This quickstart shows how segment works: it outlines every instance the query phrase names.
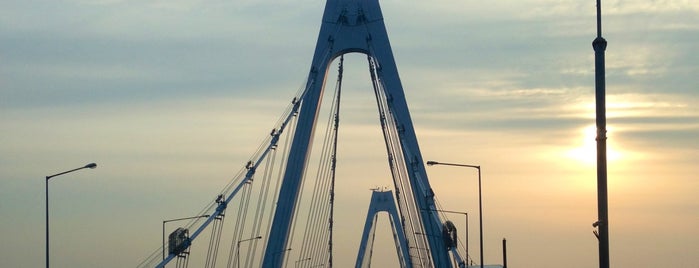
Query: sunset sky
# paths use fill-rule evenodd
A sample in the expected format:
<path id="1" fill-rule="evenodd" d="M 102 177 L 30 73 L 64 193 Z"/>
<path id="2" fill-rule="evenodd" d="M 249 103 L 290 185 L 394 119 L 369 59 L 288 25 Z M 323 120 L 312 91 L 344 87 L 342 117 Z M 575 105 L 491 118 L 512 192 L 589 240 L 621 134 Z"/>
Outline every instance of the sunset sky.
<path id="1" fill-rule="evenodd" d="M 44 264 L 45 176 L 96 162 L 99 166 L 50 180 L 51 232 L 51 264 L 55 267 L 133 267 L 160 246 L 162 220 L 192 216 L 211 200 L 245 163 L 306 79 L 318 32 L 325 1 L 77 0 L 51 1 L 0 1 L 0 227 L 4 235 L 0 248 L 0 267 L 39 267 Z M 595 2 L 542 0 L 506 1 L 386 1 L 381 1 L 383 15 L 424 159 L 482 166 L 485 251 L 485 264 L 502 264 L 502 239 L 506 237 L 509 267 L 578 268 L 597 267 L 598 253 L 592 225 L 597 219 L 594 123 L 594 74 Z M 603 35 L 606 39 L 610 244 L 611 267 L 695 267 L 699 259 L 699 66 L 699 2 L 687 0 L 645 1 L 603 1 Z M 392 185 L 386 165 L 386 158 L 364 55 L 350 54 L 346 56 L 340 153 L 338 192 L 339 222 L 336 267 L 353 267 L 372 188 Z M 430 182 L 443 209 L 468 212 L 471 255 L 478 261 L 478 212 L 476 170 L 442 166 L 427 167 Z M 377 243 L 393 256 L 392 240 Z M 450 218 L 461 231 L 465 224 L 461 215 Z"/>

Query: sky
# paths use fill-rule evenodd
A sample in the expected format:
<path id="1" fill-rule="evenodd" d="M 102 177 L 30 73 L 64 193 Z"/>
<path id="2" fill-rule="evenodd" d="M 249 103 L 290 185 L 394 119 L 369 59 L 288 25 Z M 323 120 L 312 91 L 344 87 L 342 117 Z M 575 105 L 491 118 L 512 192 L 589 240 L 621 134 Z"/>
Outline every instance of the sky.
<path id="1" fill-rule="evenodd" d="M 204 206 L 248 159 L 304 81 L 312 58 L 323 9 L 324 1 L 199 1 L 195 0 L 139 1 L 102 0 L 26 1 L 0 1 L 0 225 L 4 241 L 0 245 L 0 267 L 37 267 L 44 264 L 45 176 L 96 162 L 99 167 L 53 178 L 50 182 L 51 264 L 55 267 L 133 267 L 160 246 L 162 220 L 191 216 Z M 597 218 L 594 124 L 594 74 L 595 2 L 539 0 L 482 2 L 480 1 L 381 1 L 384 19 L 424 159 L 482 166 L 483 190 L 484 256 L 486 264 L 502 264 L 502 239 L 506 238 L 509 267 L 596 267 L 599 257 L 592 224 Z M 694 267 L 699 259 L 699 164 L 699 2 L 686 0 L 640 1 L 603 1 L 603 36 L 608 42 L 606 56 L 610 254 L 612 267 Z M 348 115 L 342 127 L 342 158 L 347 159 L 347 176 L 357 180 L 339 182 L 338 203 L 343 223 L 362 226 L 372 188 L 391 185 L 381 153 L 382 141 L 363 55 L 347 55 L 346 95 L 342 101 Z M 437 166 L 426 168 L 433 188 L 443 209 L 468 212 L 472 256 L 477 248 L 477 175 L 474 170 Z M 339 234 L 346 243 L 338 246 L 337 267 L 352 267 L 361 233 L 349 227 Z M 466 222 L 456 214 L 452 220 L 460 229 Z"/>

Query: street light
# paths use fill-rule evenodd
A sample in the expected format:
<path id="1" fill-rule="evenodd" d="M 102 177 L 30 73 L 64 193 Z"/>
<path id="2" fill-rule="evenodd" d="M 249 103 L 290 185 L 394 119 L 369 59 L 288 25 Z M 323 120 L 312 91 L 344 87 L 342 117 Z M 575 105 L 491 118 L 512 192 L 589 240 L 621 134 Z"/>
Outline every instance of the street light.
<path id="1" fill-rule="evenodd" d="M 208 217 L 211 215 L 201 215 L 199 216 L 187 217 L 183 218 L 173 219 L 168 220 L 164 220 L 162 224 L 162 241 L 163 246 L 162 255 L 163 261 L 165 258 L 165 223 L 169 222 L 185 220 L 189 219 L 202 218 Z"/>
<path id="2" fill-rule="evenodd" d="M 263 238 L 261 236 L 257 236 L 257 237 L 250 238 L 237 241 L 236 256 L 236 267 L 240 267 L 239 262 L 239 254 L 240 244 L 243 242 L 259 239 Z"/>
<path id="3" fill-rule="evenodd" d="M 299 263 L 306 261 L 311 260 L 311 257 L 309 257 L 304 259 L 298 260 L 295 262 L 295 267 L 298 267 L 299 265 Z"/>
<path id="4" fill-rule="evenodd" d="M 273 258 L 276 262 L 277 256 L 278 255 L 279 255 L 286 252 L 286 251 L 290 251 L 293 249 L 291 248 L 286 248 L 286 249 L 272 253 Z M 283 259 L 282 262 L 284 261 Z"/>
<path id="5" fill-rule="evenodd" d="M 46 203 L 46 259 L 46 267 L 49 268 L 49 202 L 48 185 L 49 179 L 58 176 L 76 171 L 87 168 L 92 169 L 96 168 L 97 165 L 93 162 L 82 167 L 77 168 L 67 171 L 48 176 L 45 177 Z"/>
<path id="6" fill-rule="evenodd" d="M 462 167 L 473 168 L 478 170 L 478 185 L 479 207 L 479 228 L 480 234 L 479 238 L 480 246 L 480 256 L 481 268 L 485 267 L 484 266 L 483 251 L 483 220 L 482 209 L 481 174 L 481 166 L 479 165 L 456 164 L 452 163 L 445 163 L 434 161 L 428 161 L 425 163 L 429 166 L 436 165 L 440 165 L 453 166 Z"/>
<path id="7" fill-rule="evenodd" d="M 468 264 L 469 252 L 469 230 L 468 213 L 466 212 L 455 211 L 443 210 L 425 210 L 428 211 L 435 211 L 439 212 L 448 213 L 458 214 L 465 215 L 465 220 L 466 218 L 465 224 L 466 228 L 465 229 L 465 242 L 466 260 L 465 260 L 467 265 Z"/>

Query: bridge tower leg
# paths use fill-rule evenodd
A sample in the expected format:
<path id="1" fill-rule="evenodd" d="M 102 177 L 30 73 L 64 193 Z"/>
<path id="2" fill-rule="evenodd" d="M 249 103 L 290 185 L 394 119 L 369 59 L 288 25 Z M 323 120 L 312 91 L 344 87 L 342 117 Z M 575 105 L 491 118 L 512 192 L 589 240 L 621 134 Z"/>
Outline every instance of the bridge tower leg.
<path id="1" fill-rule="evenodd" d="M 386 98 L 398 129 L 401 149 L 412 189 L 415 203 L 430 247 L 431 257 L 436 267 L 451 267 L 447 250 L 440 237 L 442 225 L 436 212 L 433 195 L 427 176 L 403 90 L 387 34 L 378 0 L 327 0 L 314 54 L 307 81 L 304 95 L 299 99 L 301 107 L 298 116 L 298 120 L 281 186 L 263 261 L 263 267 L 281 267 L 285 255 L 294 213 L 297 205 L 302 176 L 307 165 L 314 130 L 328 69 L 333 59 L 344 54 L 354 52 L 366 54 L 377 63 L 377 73 L 384 89 Z"/>

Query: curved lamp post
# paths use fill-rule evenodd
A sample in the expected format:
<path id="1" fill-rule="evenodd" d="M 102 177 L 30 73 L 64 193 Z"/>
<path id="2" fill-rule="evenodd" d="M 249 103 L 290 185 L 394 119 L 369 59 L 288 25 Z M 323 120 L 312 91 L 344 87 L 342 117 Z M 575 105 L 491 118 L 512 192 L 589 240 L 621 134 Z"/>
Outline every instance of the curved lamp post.
<path id="1" fill-rule="evenodd" d="M 456 163 L 445 163 L 434 161 L 428 161 L 425 163 L 429 166 L 436 165 L 440 165 L 453 166 L 460 167 L 473 168 L 478 170 L 478 185 L 479 207 L 479 228 L 480 234 L 479 238 L 480 246 L 480 260 L 481 264 L 480 267 L 482 268 L 484 267 L 483 250 L 483 228 L 482 205 L 481 182 L 481 165 L 454 164 Z"/>
<path id="2" fill-rule="evenodd" d="M 240 249 L 240 244 L 243 242 L 250 241 L 263 238 L 261 236 L 257 236 L 257 237 L 250 238 L 237 241 L 236 254 L 236 267 L 240 267 L 239 253 Z"/>
<path id="3" fill-rule="evenodd" d="M 295 267 L 298 267 L 300 263 L 311 260 L 311 257 L 309 257 L 304 259 L 298 260 L 295 262 Z"/>
<path id="4" fill-rule="evenodd" d="M 91 163 L 81 167 L 77 168 L 45 177 L 45 181 L 46 199 L 45 197 L 46 205 L 46 260 L 46 267 L 49 268 L 49 200 L 48 187 L 48 183 L 51 178 L 87 168 L 92 169 L 96 168 L 97 164 L 95 163 Z"/>
<path id="5" fill-rule="evenodd" d="M 293 249 L 291 248 L 286 248 L 286 249 L 272 253 L 274 255 L 272 255 L 275 260 L 276 260 L 277 256 L 278 255 L 279 255 L 288 251 L 290 251 Z M 282 258 L 282 262 L 284 261 Z"/>
<path id="6" fill-rule="evenodd" d="M 469 253 L 469 234 L 468 236 L 469 231 L 468 214 L 467 212 L 455 211 L 446 210 L 442 210 L 436 209 L 438 210 L 426 210 L 429 211 L 433 211 L 447 213 L 458 214 L 465 215 L 465 244 L 466 258 L 465 263 L 467 267 L 468 265 L 468 260 L 470 256 Z"/>

